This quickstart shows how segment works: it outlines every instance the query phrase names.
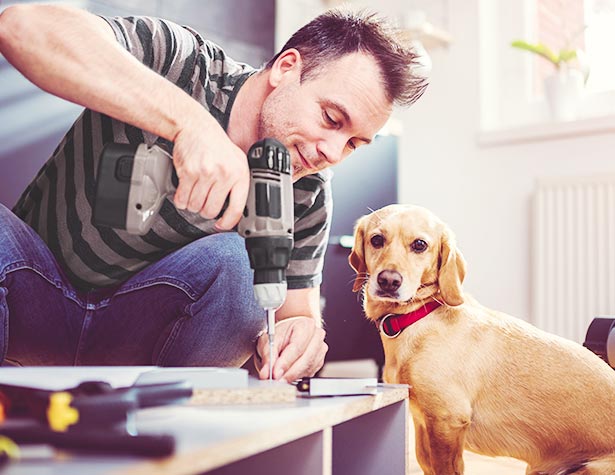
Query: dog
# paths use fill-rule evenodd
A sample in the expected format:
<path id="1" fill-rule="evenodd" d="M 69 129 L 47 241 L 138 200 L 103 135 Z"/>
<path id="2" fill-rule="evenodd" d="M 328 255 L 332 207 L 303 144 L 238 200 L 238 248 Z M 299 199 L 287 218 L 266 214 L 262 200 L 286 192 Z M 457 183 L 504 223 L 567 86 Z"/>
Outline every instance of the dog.
<path id="1" fill-rule="evenodd" d="M 461 289 L 467 266 L 448 227 L 431 212 L 421 207 L 408 205 L 390 205 L 360 218 L 355 227 L 354 245 L 348 260 L 356 274 L 353 291 L 363 290 L 363 308 L 368 319 L 378 324 L 385 353 L 384 382 L 409 384 L 409 404 L 415 427 L 416 457 L 426 475 L 464 474 L 463 449 L 490 456 L 510 456 L 528 463 L 527 475 L 615 475 L 615 371 L 597 356 L 579 344 L 542 331 L 522 320 L 484 307 Z"/>

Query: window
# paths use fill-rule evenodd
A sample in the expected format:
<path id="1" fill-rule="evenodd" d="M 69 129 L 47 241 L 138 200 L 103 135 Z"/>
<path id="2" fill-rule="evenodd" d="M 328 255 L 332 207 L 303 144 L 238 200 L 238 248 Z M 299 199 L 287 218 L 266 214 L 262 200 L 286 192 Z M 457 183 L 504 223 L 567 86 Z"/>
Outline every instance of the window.
<path id="1" fill-rule="evenodd" d="M 584 0 L 535 0 L 534 28 L 536 41 L 548 46 L 555 54 L 564 49 L 580 49 L 585 51 L 585 19 Z M 544 79 L 553 73 L 553 65 L 544 59 L 533 55 L 534 66 L 534 87 L 538 96 L 542 96 Z M 573 66 L 585 68 L 585 64 L 580 65 L 578 59 Z M 580 57 L 581 61 L 585 63 L 585 58 Z"/>
<path id="2" fill-rule="evenodd" d="M 544 79 L 556 71 L 554 65 L 534 54 L 510 47 L 513 40 L 522 39 L 532 43 L 543 43 L 556 52 L 563 48 L 571 49 L 580 48 L 582 52 L 572 65 L 577 68 L 589 70 L 582 100 L 577 109 L 577 119 L 584 119 L 615 115 L 615 56 L 612 51 L 615 44 L 615 0 L 524 0 L 511 2 L 507 1 L 479 0 L 480 33 L 481 129 L 485 131 L 507 129 L 552 122 L 545 98 Z"/>
<path id="3" fill-rule="evenodd" d="M 591 69 L 587 84 L 587 90 L 594 93 L 615 90 L 615 56 L 612 51 L 615 44 L 615 0 L 584 0 L 585 7 L 584 14 L 587 27 L 585 34 L 585 44 L 588 62 Z"/>

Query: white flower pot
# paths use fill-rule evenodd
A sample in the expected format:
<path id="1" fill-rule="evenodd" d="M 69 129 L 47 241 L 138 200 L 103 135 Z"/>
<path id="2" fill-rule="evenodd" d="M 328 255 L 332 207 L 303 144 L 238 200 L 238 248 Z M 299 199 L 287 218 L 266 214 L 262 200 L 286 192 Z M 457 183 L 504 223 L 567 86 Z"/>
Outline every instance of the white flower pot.
<path id="1" fill-rule="evenodd" d="M 545 94 L 551 115 L 551 118 L 556 121 L 567 121 L 576 119 L 583 91 L 584 81 L 583 74 L 577 70 L 563 68 L 556 71 L 553 75 L 546 77 L 544 82 L 545 90 Z"/>

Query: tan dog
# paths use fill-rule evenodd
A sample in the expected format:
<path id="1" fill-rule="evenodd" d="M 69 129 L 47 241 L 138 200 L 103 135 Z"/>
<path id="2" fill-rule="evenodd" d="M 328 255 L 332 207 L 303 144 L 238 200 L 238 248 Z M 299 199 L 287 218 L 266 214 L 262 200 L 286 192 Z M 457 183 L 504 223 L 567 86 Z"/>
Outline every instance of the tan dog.
<path id="1" fill-rule="evenodd" d="M 462 474 L 464 470 L 462 455 L 464 448 L 484 455 L 513 457 L 528 462 L 527 474 L 572 475 L 615 475 L 615 371 L 590 351 L 571 341 L 546 333 L 519 319 L 485 308 L 463 292 L 461 285 L 465 274 L 465 263 L 447 226 L 426 209 L 414 206 L 391 205 L 361 218 L 356 225 L 354 246 L 349 261 L 357 273 L 354 290 L 363 288 L 365 313 L 374 323 L 387 314 L 409 314 L 411 320 L 421 316 L 411 312 L 442 304 L 392 338 L 381 333 L 386 358 L 384 381 L 410 384 L 410 405 L 416 431 L 416 456 L 424 472 L 430 475 Z M 390 334 L 396 332 L 395 318 L 388 318 L 384 329 Z"/>

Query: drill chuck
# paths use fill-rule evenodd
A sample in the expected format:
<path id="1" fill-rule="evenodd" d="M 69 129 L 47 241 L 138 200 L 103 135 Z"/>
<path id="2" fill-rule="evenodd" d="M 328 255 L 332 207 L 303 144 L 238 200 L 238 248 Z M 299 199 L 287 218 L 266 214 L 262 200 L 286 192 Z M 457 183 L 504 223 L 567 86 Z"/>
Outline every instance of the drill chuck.
<path id="1" fill-rule="evenodd" d="M 285 236 L 261 237 L 256 237 L 246 238 L 245 243 L 251 266 L 254 271 L 254 284 L 273 283 L 278 283 L 285 282 L 285 271 L 288 264 L 293 243 L 292 236 Z"/>
<path id="2" fill-rule="evenodd" d="M 271 309 L 273 310 L 279 308 L 284 302 L 286 298 L 287 286 L 286 282 L 279 283 L 255 283 L 253 287 L 256 300 L 263 309 Z"/>
<path id="3" fill-rule="evenodd" d="M 285 299 L 287 286 L 285 273 L 289 260 L 293 242 L 292 237 L 288 236 L 261 237 L 245 238 L 245 244 L 249 258 L 251 267 L 254 271 L 254 291 L 257 302 L 264 308 L 271 309 L 276 309 L 284 303 Z"/>

